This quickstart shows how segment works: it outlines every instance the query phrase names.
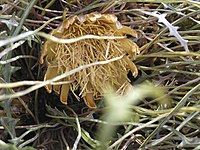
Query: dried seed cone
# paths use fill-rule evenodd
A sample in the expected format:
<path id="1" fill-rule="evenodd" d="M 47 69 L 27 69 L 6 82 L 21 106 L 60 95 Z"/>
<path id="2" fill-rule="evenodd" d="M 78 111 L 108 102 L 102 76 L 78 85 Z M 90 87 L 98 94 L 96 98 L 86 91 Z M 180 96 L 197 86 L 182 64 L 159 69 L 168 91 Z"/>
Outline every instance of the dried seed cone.
<path id="1" fill-rule="evenodd" d="M 46 86 L 47 91 L 50 92 L 54 91 L 60 94 L 60 99 L 62 103 L 67 104 L 67 99 L 69 90 L 75 91 L 78 87 L 81 90 L 80 95 L 84 98 L 85 102 L 89 107 L 94 108 L 96 107 L 94 101 L 100 98 L 106 90 L 111 86 L 115 89 L 117 93 L 122 94 L 131 86 L 127 77 L 127 73 L 130 71 L 132 72 L 133 76 L 137 76 L 137 69 L 132 61 L 135 57 L 138 52 L 139 54 L 138 46 L 133 42 L 127 38 L 121 39 L 107 39 L 103 40 L 93 39 L 85 39 L 74 43 L 66 44 L 61 44 L 57 43 L 47 40 L 44 45 L 40 60 L 41 63 L 43 63 L 45 58 L 48 64 L 48 66 L 44 79 L 47 80 L 69 71 L 78 67 L 84 65 L 94 62 L 106 60 L 125 55 L 122 59 L 103 65 L 99 65 L 88 68 L 80 71 L 62 80 L 67 81 L 73 80 L 74 82 L 69 84 L 57 85 L 56 84 L 52 89 L 51 85 Z M 63 21 L 59 27 L 53 30 L 50 34 L 56 37 L 66 39 L 74 38 L 90 34 L 90 35 L 107 36 L 123 36 L 130 35 L 136 37 L 137 35 L 135 31 L 129 27 L 123 26 L 118 22 L 116 16 L 109 14 L 105 14 L 93 13 L 85 15 L 77 16 L 72 16 Z"/>

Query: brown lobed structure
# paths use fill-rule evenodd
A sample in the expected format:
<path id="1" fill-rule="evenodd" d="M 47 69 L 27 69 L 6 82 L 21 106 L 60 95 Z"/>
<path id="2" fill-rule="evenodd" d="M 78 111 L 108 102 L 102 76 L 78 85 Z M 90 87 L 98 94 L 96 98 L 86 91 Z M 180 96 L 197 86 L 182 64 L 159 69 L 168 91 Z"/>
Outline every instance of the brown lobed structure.
<path id="1" fill-rule="evenodd" d="M 84 69 L 74 74 L 63 79 L 62 81 L 72 81 L 71 83 L 60 85 L 47 85 L 46 88 L 48 92 L 52 92 L 52 90 L 60 94 L 60 99 L 63 104 L 67 104 L 67 99 L 69 90 L 73 91 L 80 87 L 80 96 L 82 96 L 86 104 L 91 108 L 95 108 L 96 106 L 94 100 L 100 99 L 106 90 L 111 86 L 117 93 L 122 94 L 131 86 L 127 75 L 130 70 L 135 78 L 138 73 L 137 69 L 135 65 L 132 61 L 134 60 L 136 55 L 139 53 L 138 46 L 134 42 L 127 38 L 123 38 L 121 39 L 86 39 L 78 41 L 73 43 L 67 44 L 63 44 L 57 43 L 47 40 L 44 44 L 42 52 L 40 59 L 40 63 L 43 63 L 45 59 L 49 65 L 45 74 L 44 80 L 47 80 L 56 77 L 56 76 L 69 71 L 78 67 L 84 65 L 94 62 L 112 59 L 123 55 L 123 58 L 117 61 L 114 61 L 104 65 L 98 65 Z M 63 21 L 58 28 L 54 29 L 50 34 L 58 38 L 67 39 L 79 37 L 85 35 L 110 36 L 124 36 L 128 35 L 136 37 L 137 35 L 135 31 L 129 27 L 121 25 L 117 19 L 116 15 L 108 14 L 92 13 L 84 15 L 76 16 L 71 16 Z"/>

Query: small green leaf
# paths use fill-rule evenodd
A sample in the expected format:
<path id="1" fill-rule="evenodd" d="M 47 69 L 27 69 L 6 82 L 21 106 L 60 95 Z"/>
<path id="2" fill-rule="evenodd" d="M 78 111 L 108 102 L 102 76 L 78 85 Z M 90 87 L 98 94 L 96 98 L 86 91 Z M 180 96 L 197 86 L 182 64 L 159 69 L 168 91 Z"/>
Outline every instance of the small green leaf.
<path id="1" fill-rule="evenodd" d="M 17 119 L 5 117 L 1 117 L 0 120 L 1 123 L 6 131 L 10 134 L 11 138 L 15 138 L 16 137 L 15 133 L 15 129 L 16 123 L 19 121 Z"/>

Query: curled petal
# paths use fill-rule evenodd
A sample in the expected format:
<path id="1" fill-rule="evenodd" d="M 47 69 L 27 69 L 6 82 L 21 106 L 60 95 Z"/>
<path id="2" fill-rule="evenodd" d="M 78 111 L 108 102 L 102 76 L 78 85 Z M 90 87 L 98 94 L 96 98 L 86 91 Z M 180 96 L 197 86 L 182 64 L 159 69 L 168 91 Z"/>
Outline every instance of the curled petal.
<path id="1" fill-rule="evenodd" d="M 68 84 L 63 84 L 61 88 L 61 90 L 60 99 L 63 104 L 67 105 L 67 101 L 69 92 L 70 85 Z"/>
<path id="2" fill-rule="evenodd" d="M 87 93 L 86 96 L 83 97 L 84 100 L 87 106 L 91 108 L 96 108 L 96 103 L 95 105 L 93 93 Z"/>
<path id="3" fill-rule="evenodd" d="M 47 58 L 47 62 L 49 62 L 55 58 L 55 53 L 54 52 L 57 48 L 57 43 L 55 43 L 51 41 L 46 41 L 44 45 L 42 53 L 39 62 L 40 60 L 41 65 L 42 64 L 44 63 L 44 59 L 45 55 Z"/>
<path id="4" fill-rule="evenodd" d="M 92 14 L 86 15 L 86 16 L 89 20 L 93 22 L 98 21 L 96 20 L 102 17 L 102 15 L 98 13 L 94 13 Z"/>
<path id="5" fill-rule="evenodd" d="M 42 51 L 39 62 L 42 64 L 44 63 L 44 59 L 45 55 L 47 57 L 47 61 L 50 62 L 55 58 L 55 54 L 57 50 L 58 44 L 58 43 L 53 42 L 49 40 L 47 40 L 44 45 Z M 58 30 L 53 30 L 50 34 L 59 38 L 62 38 L 63 34 L 58 32 Z"/>
<path id="6" fill-rule="evenodd" d="M 58 68 L 56 67 L 49 66 L 47 69 L 46 73 L 44 77 L 44 81 L 51 79 L 57 76 L 58 74 Z M 50 94 L 52 91 L 52 85 L 46 85 L 45 87 Z"/>
<path id="7" fill-rule="evenodd" d="M 54 84 L 53 89 L 57 94 L 60 94 L 60 91 L 61 85 L 55 85 Z"/>
<path id="8" fill-rule="evenodd" d="M 96 105 L 94 101 L 94 93 L 92 89 L 93 89 L 92 85 L 89 81 L 86 86 L 87 91 L 88 91 L 85 95 L 84 97 L 83 95 L 83 98 L 85 102 L 85 104 L 91 108 L 96 108 Z"/>
<path id="9" fill-rule="evenodd" d="M 137 37 L 137 32 L 129 27 L 125 26 L 124 26 L 117 31 L 123 33 L 123 35 L 130 35 L 134 37 Z M 132 41 L 132 43 L 133 43 L 133 42 Z"/>
<path id="10" fill-rule="evenodd" d="M 137 68 L 133 62 L 126 56 L 125 57 L 125 58 L 131 71 L 133 76 L 136 77 L 138 75 L 138 71 Z"/>
<path id="11" fill-rule="evenodd" d="M 123 49 L 131 56 L 135 56 L 136 54 L 137 52 L 138 54 L 138 46 L 129 39 L 120 39 L 121 45 L 120 44 L 121 48 L 122 49 Z"/>
<path id="12" fill-rule="evenodd" d="M 59 31 L 62 32 L 65 30 L 63 29 L 68 29 L 70 25 L 72 25 L 75 21 L 77 18 L 77 16 L 72 16 L 67 19 L 63 21 L 63 22 L 58 28 Z"/>
<path id="13" fill-rule="evenodd" d="M 116 16 L 114 15 L 108 14 L 104 14 L 106 15 L 102 15 L 102 20 L 105 22 L 110 23 L 114 23 L 118 22 L 118 20 Z"/>

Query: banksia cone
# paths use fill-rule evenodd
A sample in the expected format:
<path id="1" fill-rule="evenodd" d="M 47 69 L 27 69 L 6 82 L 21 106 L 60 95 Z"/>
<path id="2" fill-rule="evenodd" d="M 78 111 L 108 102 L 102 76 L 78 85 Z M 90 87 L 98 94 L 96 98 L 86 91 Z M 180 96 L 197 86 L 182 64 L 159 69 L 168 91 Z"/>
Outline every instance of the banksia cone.
<path id="1" fill-rule="evenodd" d="M 135 57 L 138 52 L 139 54 L 138 46 L 128 38 L 123 38 L 121 39 L 86 39 L 76 42 L 68 44 L 63 44 L 57 43 L 47 40 L 44 44 L 40 60 L 41 63 L 43 63 L 45 57 L 48 64 L 48 67 L 45 75 L 44 80 L 48 80 L 68 71 L 76 68 L 80 66 L 88 64 L 93 62 L 107 60 L 124 55 L 124 57 L 118 61 L 114 61 L 104 65 L 99 65 L 87 68 L 80 71 L 74 74 L 63 79 L 62 81 L 73 81 L 72 83 L 60 85 L 56 85 L 52 86 L 47 84 L 46 88 L 48 92 L 52 92 L 52 89 L 60 95 L 60 99 L 63 104 L 67 104 L 67 99 L 69 90 L 73 91 L 80 87 L 80 96 L 82 96 L 88 106 L 92 108 L 96 107 L 94 100 L 100 99 L 104 92 L 111 86 L 115 89 L 117 93 L 122 94 L 131 86 L 128 79 L 127 75 L 130 70 L 132 72 L 133 76 L 137 76 L 137 69 L 132 61 Z M 110 14 L 106 14 L 93 13 L 85 15 L 77 16 L 72 16 L 64 20 L 59 27 L 53 30 L 50 34 L 56 37 L 66 39 L 74 38 L 86 35 L 109 36 L 124 36 L 128 35 L 136 37 L 137 36 L 136 32 L 132 29 L 128 27 L 122 25 L 117 21 L 117 17 Z"/>

